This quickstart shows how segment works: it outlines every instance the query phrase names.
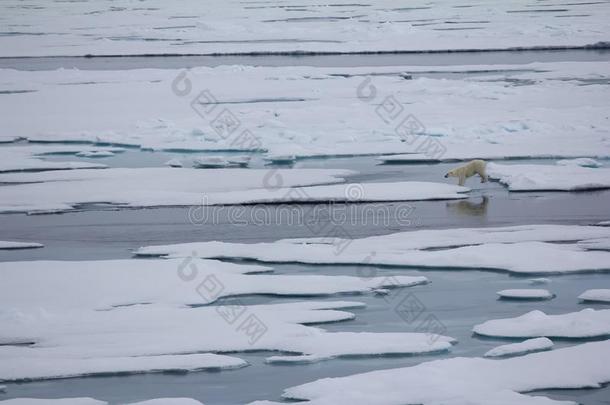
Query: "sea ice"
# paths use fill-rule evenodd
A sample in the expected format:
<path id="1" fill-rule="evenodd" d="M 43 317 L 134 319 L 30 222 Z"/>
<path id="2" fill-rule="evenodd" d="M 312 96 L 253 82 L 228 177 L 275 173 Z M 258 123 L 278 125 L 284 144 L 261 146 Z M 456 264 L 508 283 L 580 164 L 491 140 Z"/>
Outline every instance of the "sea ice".
<path id="1" fill-rule="evenodd" d="M 460 357 L 426 362 L 410 367 L 382 370 L 342 377 L 326 378 L 287 389 L 283 394 L 284 398 L 306 400 L 308 405 L 377 405 L 416 404 L 430 405 L 437 404 L 465 404 L 474 405 L 507 404 L 547 405 L 553 404 L 576 405 L 572 402 L 558 401 L 545 397 L 519 393 L 545 389 L 600 388 L 602 384 L 610 381 L 610 367 L 607 355 L 610 351 L 610 340 L 607 340 L 505 359 L 466 358 Z"/>
<path id="2" fill-rule="evenodd" d="M 590 289 L 581 294 L 578 298 L 584 301 L 605 302 L 610 303 L 610 289 Z"/>
<path id="3" fill-rule="evenodd" d="M 171 245 L 142 247 L 136 251 L 136 255 L 147 256 L 187 257 L 194 252 L 201 258 L 242 258 L 270 262 L 298 262 L 312 264 L 358 264 L 406 266 L 422 268 L 470 268 L 503 270 L 521 273 L 557 273 L 602 270 L 610 270 L 610 252 L 585 250 L 572 242 L 609 235 L 610 229 L 604 227 L 559 225 L 528 225 L 508 227 L 411 231 L 359 239 L 321 238 L 282 240 L 276 242 L 249 244 L 213 242 L 190 243 Z M 562 241 L 573 243 L 550 243 L 541 241 L 557 242 Z M 341 248 L 341 254 L 337 254 L 337 248 Z"/>
<path id="4" fill-rule="evenodd" d="M 566 166 L 577 166 L 593 168 L 601 167 L 603 165 L 594 159 L 588 158 L 579 158 L 575 159 L 568 159 L 560 160 L 556 162 L 557 165 Z"/>
<path id="5" fill-rule="evenodd" d="M 495 179 L 508 186 L 509 190 L 514 191 L 533 191 L 537 190 L 546 191 L 574 191 L 596 189 L 610 188 L 610 168 L 595 168 L 576 166 L 567 166 L 530 164 L 524 165 L 502 165 L 495 163 L 488 163 L 487 168 L 487 173 L 491 179 Z"/>
<path id="6" fill-rule="evenodd" d="M 522 342 L 510 344 L 502 345 L 494 348 L 485 353 L 485 357 L 501 357 L 518 355 L 522 355 L 530 352 L 548 350 L 552 348 L 554 344 L 550 339 L 543 337 L 539 338 L 535 338 L 526 340 Z"/>
<path id="7" fill-rule="evenodd" d="M 501 337 L 519 338 L 542 337 L 579 338 L 585 338 L 602 337 L 610 334 L 610 310 L 596 310 L 589 308 L 577 312 L 555 315 L 548 315 L 541 311 L 535 310 L 515 318 L 500 319 L 487 321 L 474 327 L 473 331 L 479 335 Z"/>
<path id="8" fill-rule="evenodd" d="M 138 207 L 208 205 L 216 195 L 219 199 L 230 191 L 249 191 L 239 194 L 241 198 L 234 200 L 234 204 L 242 203 L 250 193 L 255 193 L 257 189 L 273 194 L 273 188 L 303 186 L 314 184 L 337 183 L 344 181 L 343 176 L 354 173 L 346 170 L 309 169 L 279 170 L 272 172 L 268 170 L 236 169 L 220 169 L 212 171 L 182 168 L 113 168 L 103 170 L 53 171 L 34 173 L 16 173 L 0 175 L 0 182 L 13 183 L 25 183 L 0 188 L 0 212 L 66 211 L 83 204 L 109 203 L 124 207 Z"/>
<path id="9" fill-rule="evenodd" d="M 27 242 L 20 242 L 4 241 L 0 241 L 0 249 L 21 249 L 40 248 L 44 247 L 44 245 L 39 243 Z"/>
<path id="10" fill-rule="evenodd" d="M 498 291 L 497 293 L 501 298 L 516 299 L 521 299 L 525 300 L 532 299 L 549 299 L 555 296 L 547 290 L 543 289 L 508 289 L 506 290 Z"/>

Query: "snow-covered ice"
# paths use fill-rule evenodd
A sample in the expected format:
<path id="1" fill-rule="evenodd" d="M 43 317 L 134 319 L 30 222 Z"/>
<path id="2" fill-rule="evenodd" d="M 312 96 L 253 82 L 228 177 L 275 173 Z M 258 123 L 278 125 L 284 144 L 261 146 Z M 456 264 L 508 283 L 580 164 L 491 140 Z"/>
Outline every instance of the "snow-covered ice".
<path id="1" fill-rule="evenodd" d="M 79 157 L 94 158 L 98 158 L 111 157 L 115 155 L 115 152 L 109 151 L 82 151 L 84 152 L 79 152 L 75 155 Z"/>
<path id="2" fill-rule="evenodd" d="M 540 310 L 535 310 L 514 318 L 491 320 L 475 326 L 472 330 L 479 335 L 516 338 L 542 337 L 585 338 L 602 337 L 610 334 L 610 310 L 596 310 L 588 308 L 577 312 L 555 315 L 548 315 Z"/>
<path id="3" fill-rule="evenodd" d="M 44 399 L 38 398 L 17 398 L 0 401 L 0 404 L 7 405 L 107 405 L 107 402 L 85 397 L 77 397 L 73 398 Z"/>
<path id="4" fill-rule="evenodd" d="M 220 156 L 211 156 L 209 157 L 200 157 L 193 160 L 193 167 L 200 168 L 217 168 L 240 167 L 247 167 L 251 157 L 245 156 L 226 157 Z"/>
<path id="5" fill-rule="evenodd" d="M 39 243 L 29 242 L 24 242 L 4 241 L 0 241 L 0 249 L 21 249 L 40 248 L 44 247 L 44 245 Z"/>
<path id="6" fill-rule="evenodd" d="M 494 348 L 485 353 L 485 357 L 500 357 L 520 355 L 536 351 L 548 350 L 552 348 L 554 344 L 550 339 L 543 337 L 539 338 L 535 338 L 526 340 L 522 342 L 510 344 L 502 345 Z"/>
<path id="7" fill-rule="evenodd" d="M 488 163 L 487 168 L 487 173 L 490 178 L 495 179 L 508 186 L 509 190 L 514 191 L 533 191 L 537 190 L 550 191 L 574 191 L 596 189 L 610 188 L 610 168 L 595 168 L 576 166 L 546 165 L 533 164 L 513 165 L 509 165 L 493 163 Z"/>
<path id="8" fill-rule="evenodd" d="M 17 398 L 1 401 L 0 404 L 11 405 L 92 405 L 108 405 L 109 402 L 83 397 L 81 398 L 64 398 L 52 399 L 30 398 Z M 156 398 L 154 399 L 135 402 L 131 402 L 124 405 L 205 405 L 201 402 L 190 398 Z"/>
<path id="9" fill-rule="evenodd" d="M 38 171 L 47 170 L 93 169 L 106 168 L 106 165 L 81 161 L 53 161 L 44 159 L 45 155 L 76 155 L 82 152 L 104 152 L 111 151 L 111 148 L 103 148 L 87 146 L 49 145 L 23 145 L 6 147 L 0 146 L 0 172 Z"/>
<path id="10" fill-rule="evenodd" d="M 607 94 L 605 85 L 581 85 L 590 81 L 608 80 L 609 62 L 567 62 L 515 65 L 415 67 L 411 66 L 381 67 L 342 67 L 338 68 L 225 66 L 190 69 L 186 78 L 176 69 L 141 69 L 122 71 L 82 71 L 71 69 L 33 72 L 4 69 L 0 72 L 8 89 L 29 89 L 37 91 L 0 97 L 0 109 L 4 112 L 3 133 L 39 141 L 74 141 L 136 146 L 144 149 L 178 151 L 257 151 L 272 159 L 294 157 L 402 154 L 411 161 L 432 160 L 500 159 L 519 157 L 544 157 L 573 158 L 610 156 L 605 119 Z M 238 126 L 231 135 L 218 130 L 216 117 L 233 118 Z M 418 77 L 426 72 L 475 72 L 465 78 Z M 49 99 L 62 99 L 62 110 L 71 116 L 70 121 L 58 113 Z M 383 101 L 400 103 L 399 115 L 385 111 Z M 527 86 L 511 86 L 504 81 L 505 76 L 527 82 Z M 403 133 L 399 129 L 415 123 L 419 131 L 416 135 Z M 181 78 L 190 84 L 190 93 L 182 96 L 173 93 L 183 94 Z M 376 99 L 367 101 L 371 86 L 377 90 Z M 411 81 L 401 77 L 406 71 L 415 76 Z M 243 88 L 248 89 L 256 98 L 244 97 Z M 28 112 L 36 109 L 37 119 L 33 120 Z M 94 99 L 97 103 L 82 103 Z M 489 76 L 475 74 L 480 71 Z"/>
<path id="11" fill-rule="evenodd" d="M 556 401 L 546 397 L 536 396 L 521 393 L 535 390 L 559 388 L 600 388 L 603 383 L 610 381 L 610 367 L 607 356 L 610 350 L 610 340 L 606 340 L 506 359 L 465 358 L 461 357 L 426 362 L 410 367 L 376 371 L 342 377 L 321 379 L 285 390 L 283 397 L 307 400 L 306 404 L 317 405 L 389 405 L 410 403 L 427 405 L 438 404 L 466 404 L 475 405 L 506 404 L 548 405 L 553 404 L 575 405 L 573 402 Z"/>
<path id="12" fill-rule="evenodd" d="M 533 278 L 528 280 L 531 285 L 536 285 L 547 284 L 551 282 L 552 281 L 548 278 Z"/>
<path id="13" fill-rule="evenodd" d="M 279 53 L 450 50 L 464 50 L 551 47 L 582 47 L 607 40 L 607 23 L 610 13 L 604 3 L 594 2 L 566 3 L 552 7 L 534 6 L 525 0 L 507 2 L 496 0 L 464 6 L 463 2 L 454 0 L 431 4 L 422 0 L 411 1 L 408 5 L 396 0 L 376 1 L 374 5 L 344 1 L 328 4 L 309 0 L 292 4 L 261 3 L 247 4 L 217 0 L 202 4 L 194 0 L 168 5 L 159 0 L 139 1 L 137 9 L 127 0 L 115 1 L 112 6 L 87 2 L 66 2 L 49 9 L 44 1 L 38 0 L 26 6 L 15 0 L 3 2 L 0 10 L 6 22 L 21 23 L 0 39 L 1 56 L 54 56 L 172 54 Z"/>
<path id="14" fill-rule="evenodd" d="M 556 162 L 557 165 L 566 166 L 577 166 L 595 168 L 603 166 L 600 162 L 590 158 L 578 158 L 576 159 L 566 159 L 560 160 Z"/>
<path id="15" fill-rule="evenodd" d="M 501 298 L 518 299 L 549 299 L 555 297 L 552 293 L 545 289 L 507 289 L 496 292 Z"/>
<path id="16" fill-rule="evenodd" d="M 182 168 L 183 166 L 183 164 L 181 160 L 174 158 L 175 159 L 171 159 L 166 162 L 165 163 L 166 166 L 177 168 Z"/>
<path id="17" fill-rule="evenodd" d="M 194 399 L 188 398 L 155 398 L 157 399 L 146 400 L 144 401 L 132 402 L 125 405 L 204 405 L 203 403 Z"/>
<path id="18" fill-rule="evenodd" d="M 423 267 L 473 268 L 503 270 L 521 273 L 557 273 L 602 270 L 610 270 L 610 252 L 590 251 L 581 248 L 574 242 L 608 235 L 610 229 L 604 227 L 560 225 L 528 225 L 496 228 L 475 228 L 413 231 L 349 240 L 334 238 L 289 239 L 268 243 L 247 244 L 216 242 L 189 243 L 172 245 L 142 247 L 135 252 L 139 256 L 150 256 L 187 257 L 195 251 L 197 256 L 204 258 L 243 258 L 269 262 L 297 262 L 313 264 L 360 264 Z M 341 247 L 341 254 L 337 254 L 337 247 Z M 572 243 L 547 243 L 563 241 Z"/>
<path id="19" fill-rule="evenodd" d="M 177 305 L 209 304 L 224 297 L 252 294 L 266 294 L 296 296 L 311 296 L 344 293 L 370 292 L 377 288 L 407 287 L 427 283 L 429 279 L 419 276 L 369 277 L 309 275 L 289 275 L 259 274 L 271 270 L 266 267 L 251 265 L 240 265 L 212 260 L 188 259 L 150 260 L 45 261 L 0 262 L 0 271 L 4 278 L 0 287 L 2 307 L 37 308 L 51 305 L 66 308 L 77 307 L 101 310 L 147 302 Z M 185 282 L 184 278 L 190 277 L 195 270 L 197 282 Z M 38 283 L 46 286 L 50 293 L 41 295 Z M 94 290 L 87 287 L 96 286 Z"/>
<path id="20" fill-rule="evenodd" d="M 340 276 L 257 274 L 270 270 L 260 266 L 242 265 L 190 258 L 186 260 L 126 260 L 67 262 L 40 261 L 0 263 L 3 282 L 0 286 L 0 319 L 4 327 L 0 333 L 0 380 L 62 378 L 118 372 L 138 373 L 177 369 L 184 370 L 243 367 L 245 363 L 237 357 L 221 356 L 217 353 L 250 350 L 270 350 L 295 354 L 269 357 L 268 362 L 317 361 L 341 356 L 427 353 L 448 350 L 454 340 L 448 337 L 423 333 L 377 333 L 331 332 L 305 324 L 331 322 L 353 319 L 354 314 L 339 309 L 363 306 L 356 302 L 297 302 L 285 304 L 255 305 L 230 304 L 225 306 L 209 305 L 221 297 L 249 294 L 316 295 L 346 292 L 369 292 L 378 287 L 392 288 L 426 283 L 426 277 L 403 276 L 367 278 Z M 74 336 L 74 327 L 80 331 Z"/>
<path id="21" fill-rule="evenodd" d="M 587 250 L 599 250 L 610 251 L 610 238 L 598 238 L 596 239 L 591 239 L 579 242 L 578 245 L 583 248 Z"/>
<path id="22" fill-rule="evenodd" d="M 578 297 L 580 300 L 587 301 L 602 302 L 606 302 L 610 303 L 610 289 L 591 289 L 584 292 Z"/>
<path id="23" fill-rule="evenodd" d="M 242 191 L 232 203 L 236 204 L 243 203 L 249 194 L 260 188 L 262 193 L 274 194 L 278 191 L 266 189 L 276 186 L 279 178 L 283 187 L 306 186 L 311 184 L 338 183 L 344 181 L 343 176 L 354 173 L 346 170 L 312 169 L 278 170 L 274 172 L 266 170 L 234 169 L 222 169 L 211 171 L 185 168 L 113 168 L 103 170 L 53 171 L 34 173 L 17 173 L 0 175 L 0 182 L 11 183 L 25 183 L 0 188 L 0 212 L 67 211 L 84 204 L 113 204 L 125 207 L 180 206 L 212 204 L 229 192 Z"/>

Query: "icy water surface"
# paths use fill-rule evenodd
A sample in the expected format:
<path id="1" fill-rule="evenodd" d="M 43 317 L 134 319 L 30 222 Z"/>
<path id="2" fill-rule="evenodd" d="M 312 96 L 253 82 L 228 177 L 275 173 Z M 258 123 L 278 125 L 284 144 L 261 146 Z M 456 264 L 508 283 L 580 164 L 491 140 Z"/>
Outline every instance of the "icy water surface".
<path id="1" fill-rule="evenodd" d="M 36 57 L 18 58 L 4 57 L 0 58 L 0 68 L 8 68 L 22 70 L 52 70 L 60 68 L 76 68 L 82 70 L 119 70 L 149 68 L 174 69 L 207 66 L 211 67 L 225 65 L 342 67 L 371 66 L 438 66 L 459 65 L 522 64 L 537 62 L 594 61 L 606 61 L 610 59 L 610 49 L 573 49 L 569 50 L 507 51 L 479 52 L 392 54 L 358 54 L 336 55 L 272 55 L 256 56 L 250 55 L 228 56 L 183 56 L 179 57 L 147 56 L 97 57 L 93 58 L 75 57 Z"/>
<path id="2" fill-rule="evenodd" d="M 269 352 L 234 353 L 250 363 L 249 367 L 232 371 L 97 377 L 10 384 L 0 398 L 88 396 L 115 403 L 174 396 L 192 397 L 208 404 L 238 404 L 260 399 L 279 400 L 284 388 L 326 377 L 341 376 L 381 369 L 414 365 L 424 361 L 455 356 L 481 356 L 488 350 L 508 340 L 473 337 L 471 327 L 488 319 L 514 317 L 537 308 L 553 315 L 588 308 L 608 308 L 603 304 L 580 304 L 576 297 L 586 289 L 610 287 L 610 274 L 591 273 L 576 275 L 550 276 L 551 282 L 543 287 L 557 295 L 553 300 L 524 302 L 499 300 L 495 291 L 510 288 L 529 288 L 529 278 L 505 273 L 474 270 L 433 270 L 419 271 L 412 269 L 345 266 L 284 264 L 271 266 L 277 274 L 374 275 L 425 275 L 432 282 L 426 285 L 393 290 L 389 298 L 367 294 L 315 297 L 321 300 L 349 299 L 366 303 L 366 308 L 348 310 L 357 314 L 354 320 L 321 325 L 325 329 L 333 331 L 415 332 L 416 325 L 407 323 L 399 316 L 393 298 L 412 294 L 423 303 L 427 314 L 434 314 L 442 323 L 446 334 L 459 340 L 449 353 L 414 356 L 381 356 L 336 359 L 313 364 L 271 365 L 263 363 Z M 190 223 L 187 208 L 165 208 L 141 210 L 88 210 L 58 215 L 0 215 L 0 240 L 34 241 L 46 244 L 44 249 L 0 251 L 0 260 L 62 259 L 69 260 L 129 258 L 133 249 L 144 245 L 213 240 L 255 243 L 291 237 L 317 236 L 305 225 L 289 225 L 282 223 L 231 225 L 222 207 L 215 207 L 219 212 L 210 223 Z M 391 218 L 397 203 L 380 204 L 389 208 L 389 223 L 384 218 L 364 219 L 361 214 L 372 204 L 362 204 L 347 212 L 346 230 L 354 238 L 413 229 L 492 226 L 544 223 L 591 224 L 610 218 L 610 190 L 575 193 L 510 193 L 496 182 L 482 184 L 471 178 L 467 185 L 474 189 L 469 199 L 462 201 L 409 202 L 414 208 L 410 224 L 399 224 Z M 379 165 L 373 157 L 310 159 L 296 162 L 295 167 L 349 168 L 359 172 L 350 181 L 365 182 L 410 180 L 445 181 L 443 174 L 456 164 Z M 130 151 L 115 157 L 95 160 L 115 166 L 156 167 L 174 154 Z M 596 390 L 558 390 L 539 393 L 557 399 L 573 400 L 592 405 L 607 404 L 610 388 Z M 250 304 L 298 301 L 304 298 L 265 296 L 240 297 L 241 302 Z M 556 348 L 579 342 L 555 340 Z M 227 304 L 238 298 L 227 298 L 216 304 Z M 264 167 L 264 162 L 254 161 L 254 167 Z M 270 218 L 277 207 L 269 206 Z M 541 163 L 541 161 L 519 161 L 519 163 Z"/>

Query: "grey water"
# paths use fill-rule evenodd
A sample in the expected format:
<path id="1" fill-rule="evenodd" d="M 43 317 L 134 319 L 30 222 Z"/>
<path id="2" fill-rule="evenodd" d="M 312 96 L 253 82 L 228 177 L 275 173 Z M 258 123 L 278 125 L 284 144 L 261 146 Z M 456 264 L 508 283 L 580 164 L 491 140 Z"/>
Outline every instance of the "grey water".
<path id="1" fill-rule="evenodd" d="M 204 66 L 212 67 L 224 65 L 280 66 L 346 67 L 369 66 L 413 66 L 486 65 L 497 64 L 501 65 L 524 64 L 536 62 L 597 61 L 610 61 L 610 49 L 559 49 L 554 50 L 487 51 L 471 52 L 372 54 L 314 55 L 235 55 L 213 56 L 200 55 L 190 56 L 98 56 L 94 58 L 78 57 L 0 57 L 0 67 L 21 70 L 53 70 L 61 68 L 87 70 L 120 70 L 150 68 L 177 69 Z"/>

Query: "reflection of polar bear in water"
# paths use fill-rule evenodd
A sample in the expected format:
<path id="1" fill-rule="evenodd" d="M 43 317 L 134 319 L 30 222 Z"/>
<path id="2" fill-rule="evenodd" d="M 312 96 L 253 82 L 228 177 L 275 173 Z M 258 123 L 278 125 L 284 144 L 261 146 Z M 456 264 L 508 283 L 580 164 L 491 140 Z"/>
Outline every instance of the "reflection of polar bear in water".
<path id="1" fill-rule="evenodd" d="M 473 160 L 468 163 L 464 165 L 457 168 L 451 170 L 444 176 L 445 178 L 452 177 L 458 177 L 460 186 L 464 185 L 466 179 L 476 174 L 478 174 L 481 178 L 482 183 L 489 181 L 485 170 L 486 166 L 486 162 L 482 160 Z"/>

